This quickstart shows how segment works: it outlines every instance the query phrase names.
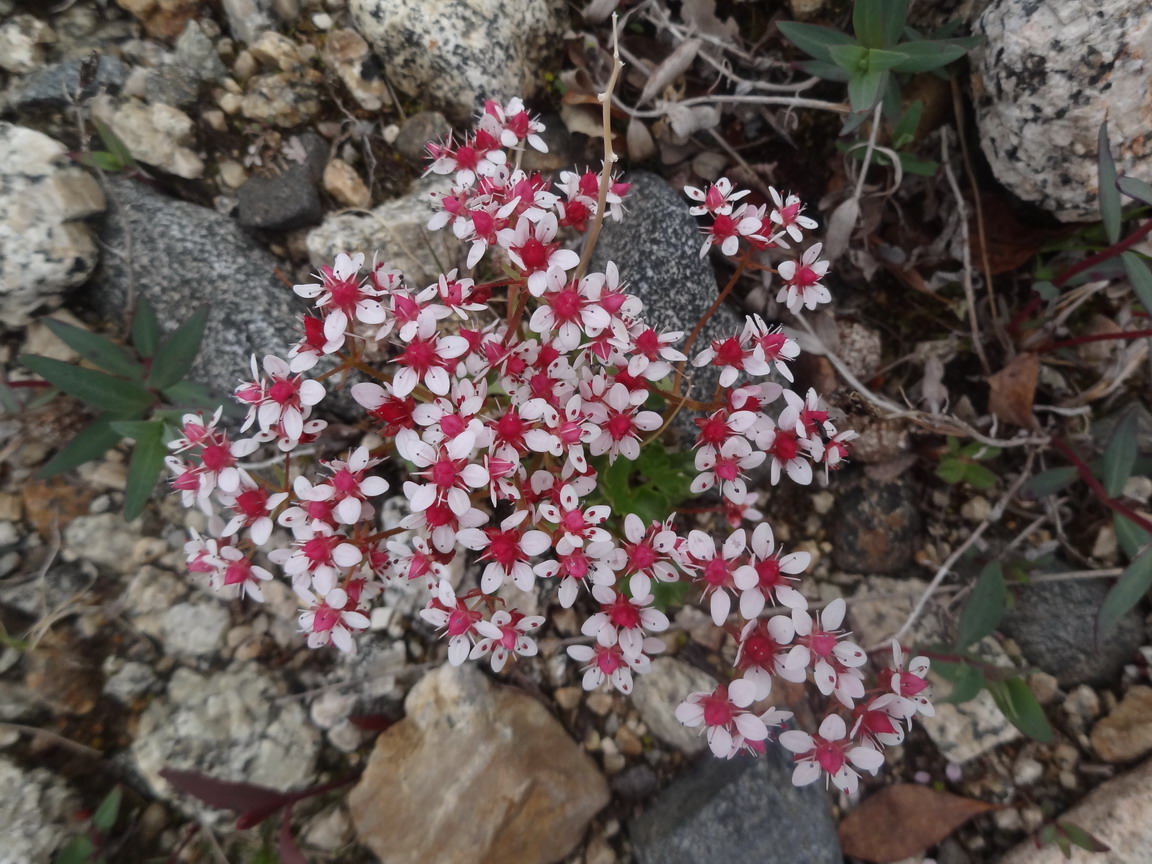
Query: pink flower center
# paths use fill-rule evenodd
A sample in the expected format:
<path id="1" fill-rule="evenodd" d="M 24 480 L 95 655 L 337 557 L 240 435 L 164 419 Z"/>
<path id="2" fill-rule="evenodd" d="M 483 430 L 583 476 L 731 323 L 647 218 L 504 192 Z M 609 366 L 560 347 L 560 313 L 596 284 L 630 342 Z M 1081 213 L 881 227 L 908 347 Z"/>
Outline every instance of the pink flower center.
<path id="1" fill-rule="evenodd" d="M 613 603 L 605 608 L 611 622 L 616 627 L 622 629 L 634 629 L 639 627 L 641 619 L 639 609 L 631 604 L 626 597 L 620 595 Z"/>

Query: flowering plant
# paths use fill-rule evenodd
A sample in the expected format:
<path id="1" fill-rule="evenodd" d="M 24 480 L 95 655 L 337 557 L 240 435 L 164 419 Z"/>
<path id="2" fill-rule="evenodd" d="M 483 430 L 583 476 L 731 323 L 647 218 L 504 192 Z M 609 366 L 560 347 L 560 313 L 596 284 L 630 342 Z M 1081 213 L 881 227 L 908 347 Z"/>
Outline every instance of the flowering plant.
<path id="1" fill-rule="evenodd" d="M 589 272 L 591 248 L 603 218 L 621 219 L 628 186 L 609 172 L 562 173 L 557 184 L 519 167 L 524 145 L 543 150 L 542 126 L 516 98 L 506 105 L 487 103 L 474 133 L 429 147 L 432 172 L 453 178 L 428 228 L 451 231 L 467 248 L 467 272 L 451 270 L 426 287 L 410 286 L 396 268 L 347 253 L 295 291 L 315 304 L 287 358 L 265 357 L 235 394 L 248 411 L 240 440 L 199 415 L 188 415 L 168 461 L 185 502 L 210 514 L 208 536 L 194 534 L 186 549 L 190 570 L 207 574 L 214 585 L 258 600 L 271 571 L 257 562 L 257 550 L 272 545 L 266 558 L 288 578 L 304 610 L 298 620 L 310 646 L 354 651 L 385 583 L 412 582 L 427 595 L 422 617 L 447 637 L 449 663 L 486 658 L 497 673 L 517 657 L 534 656 L 545 617 L 517 609 L 517 596 L 553 587 L 560 607 L 591 606 L 581 631 L 588 640 L 566 650 L 583 668 L 583 687 L 632 691 L 634 675 L 647 673 L 670 619 L 655 604 L 654 589 L 663 582 L 698 586 L 718 627 L 727 627 L 736 641 L 736 679 L 708 693 L 691 693 L 675 713 L 684 724 L 705 727 L 711 750 L 720 757 L 757 749 L 790 712 L 752 707 L 771 695 L 773 680 L 812 681 L 834 706 L 815 736 L 791 730 L 779 740 L 797 755 L 796 783 L 825 774 L 841 789 L 855 789 L 857 768 L 874 771 L 915 712 L 929 713 L 923 657 L 902 668 L 900 650 L 877 691 L 864 690 L 865 653 L 843 637 L 844 600 L 813 613 L 796 585 L 811 556 L 779 549 L 747 483 L 748 472 L 764 466 L 772 482 L 812 483 L 815 468 L 840 466 L 854 433 L 836 430 L 815 391 L 800 396 L 773 378 L 791 383 L 797 343 L 758 316 L 694 354 L 690 368 L 713 367 L 719 380 L 712 395 L 693 400 L 688 355 L 708 317 L 763 250 L 789 251 L 814 226 L 796 197 L 772 191 L 772 205 L 753 206 L 726 180 L 686 192 L 708 224 L 701 255 L 713 246 L 740 263 L 735 277 L 689 336 L 654 327 L 614 264 Z M 599 475 L 617 460 L 637 461 L 683 407 L 697 411 L 693 493 L 716 489 L 723 503 L 718 524 L 686 523 L 673 512 L 653 521 L 597 501 Z M 294 454 L 325 431 L 313 413 L 338 375 L 355 371 L 370 379 L 351 385 L 351 395 L 375 424 L 380 440 L 306 471 Z M 779 264 L 780 300 L 793 312 L 829 301 L 819 243 Z M 408 511 L 396 528 L 381 530 L 374 502 L 390 488 L 378 469 L 390 456 L 407 464 L 401 487 Z M 283 480 L 261 479 L 242 461 L 267 444 L 283 453 Z M 472 552 L 480 570 L 475 588 L 453 582 L 447 564 Z M 561 244 L 560 229 L 588 234 L 582 256 Z M 310 378 L 325 357 L 339 365 Z M 728 624 L 734 606 L 743 624 Z"/>

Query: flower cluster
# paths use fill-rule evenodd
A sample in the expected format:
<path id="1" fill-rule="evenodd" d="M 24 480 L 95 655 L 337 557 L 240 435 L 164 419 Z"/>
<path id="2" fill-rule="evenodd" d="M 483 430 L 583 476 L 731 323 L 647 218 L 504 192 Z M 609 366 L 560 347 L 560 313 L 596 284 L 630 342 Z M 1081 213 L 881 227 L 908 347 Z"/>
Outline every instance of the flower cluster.
<path id="1" fill-rule="evenodd" d="M 712 750 L 721 757 L 756 748 L 791 714 L 753 706 L 770 696 L 773 680 L 810 681 L 837 706 L 814 737 L 787 731 L 779 740 L 798 755 L 797 782 L 808 782 L 816 765 L 844 789 L 855 781 L 849 764 L 871 770 L 880 747 L 900 739 L 903 722 L 931 708 L 923 688 L 924 658 L 890 671 L 870 698 L 864 687 L 865 652 L 844 637 L 842 599 L 814 613 L 796 585 L 811 557 L 779 548 L 768 524 L 761 522 L 749 476 L 760 468 L 773 486 L 785 476 L 802 485 L 844 462 L 853 433 L 836 429 L 817 393 L 788 390 L 798 347 L 780 328 L 751 315 L 739 331 L 700 347 L 650 323 L 613 263 L 588 273 L 561 233 L 579 234 L 600 218 L 620 219 L 627 184 L 593 172 L 562 174 L 557 183 L 518 168 L 524 146 L 544 149 L 541 124 L 515 99 L 506 105 L 488 103 L 471 135 L 429 146 L 432 172 L 453 178 L 428 228 L 449 229 L 467 248 L 467 270 L 445 272 L 430 286 L 412 286 L 391 265 L 344 253 L 295 292 L 313 303 L 288 358 L 264 357 L 234 394 L 247 411 L 239 439 L 218 428 L 219 419 L 188 415 L 168 462 L 185 503 L 210 514 L 207 536 L 194 535 L 186 549 L 190 569 L 259 601 L 271 571 L 256 564 L 261 549 L 290 583 L 302 607 L 298 622 L 309 643 L 353 651 L 386 584 L 410 584 L 426 595 L 421 617 L 446 637 L 449 663 L 487 658 L 494 670 L 539 651 L 535 638 L 547 619 L 516 607 L 517 594 L 532 594 L 587 611 L 581 630 L 586 642 L 567 648 L 589 690 L 607 683 L 626 694 L 648 669 L 670 621 L 655 597 L 661 583 L 686 582 L 698 587 L 717 626 L 731 626 L 736 639 L 734 680 L 707 694 L 692 694 L 676 713 L 683 723 L 705 727 Z M 720 385 L 714 403 L 696 402 L 695 475 L 684 496 L 716 489 L 720 502 L 713 523 L 616 512 L 600 492 L 600 475 L 618 460 L 636 461 L 645 445 L 658 446 L 677 387 L 695 368 L 713 366 Z M 738 203 L 746 194 L 721 179 L 705 190 L 688 189 L 698 215 L 710 217 L 706 244 L 729 256 L 799 242 L 812 223 L 794 197 L 772 192 L 774 207 Z M 311 413 L 342 372 L 367 376 L 349 388 L 380 440 L 309 467 L 299 445 L 316 441 L 326 425 Z M 796 310 L 829 300 L 818 244 L 778 266 L 782 301 Z M 274 442 L 283 480 L 259 478 L 242 460 Z M 396 529 L 379 525 L 379 501 L 389 489 L 403 497 L 405 513 Z M 475 585 L 463 586 L 448 565 L 460 555 L 476 563 Z"/>

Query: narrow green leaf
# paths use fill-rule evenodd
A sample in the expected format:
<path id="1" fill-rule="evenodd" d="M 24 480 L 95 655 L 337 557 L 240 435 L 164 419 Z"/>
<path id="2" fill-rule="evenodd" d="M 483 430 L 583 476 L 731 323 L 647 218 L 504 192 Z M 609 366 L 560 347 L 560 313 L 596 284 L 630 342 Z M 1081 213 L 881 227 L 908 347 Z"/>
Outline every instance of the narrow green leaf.
<path id="1" fill-rule="evenodd" d="M 810 60 L 797 63 L 798 68 L 807 75 L 817 77 L 827 81 L 846 83 L 850 78 L 850 73 L 830 62 L 819 60 Z"/>
<path id="2" fill-rule="evenodd" d="M 1089 852 L 1110 852 L 1112 848 L 1078 825 L 1069 822 L 1062 821 L 1057 825 L 1072 844 Z"/>
<path id="3" fill-rule="evenodd" d="M 983 491 L 991 489 L 995 487 L 997 483 L 997 478 L 996 474 L 986 467 L 982 465 L 974 463 L 968 463 L 965 467 L 965 478 L 969 484 L 975 489 Z"/>
<path id="4" fill-rule="evenodd" d="M 4 412 L 14 414 L 20 412 L 22 408 L 21 401 L 16 391 L 7 384 L 4 380 L 0 379 L 0 407 Z"/>
<path id="5" fill-rule="evenodd" d="M 1138 298 L 1146 311 L 1152 312 L 1152 275 L 1145 260 L 1136 253 L 1130 251 L 1126 251 L 1121 254 L 1121 258 L 1124 270 Z"/>
<path id="6" fill-rule="evenodd" d="M 102 372 L 81 367 L 55 359 L 33 355 L 21 355 L 20 362 L 58 389 L 73 396 L 98 409 L 122 416 L 140 416 L 152 403 L 152 395 L 138 383 L 114 377 Z"/>
<path id="7" fill-rule="evenodd" d="M 1101 642 L 1111 636 L 1120 620 L 1141 600 L 1152 586 L 1152 547 L 1133 560 L 1109 591 L 1102 604 L 1097 617 L 1097 641 Z"/>
<path id="8" fill-rule="evenodd" d="M 1113 245 L 1119 240 L 1121 225 L 1121 198 L 1117 183 L 1117 170 L 1111 153 L 1107 130 L 1107 120 L 1100 124 L 1098 132 L 1098 152 L 1097 156 L 1098 182 L 1098 198 L 1101 216 L 1108 242 Z"/>
<path id="9" fill-rule="evenodd" d="M 868 49 L 865 61 L 866 65 L 869 70 L 884 70 L 891 69 L 899 65 L 908 59 L 908 55 L 904 54 L 899 51 L 878 49 Z"/>
<path id="10" fill-rule="evenodd" d="M 1078 476 L 1075 468 L 1070 466 L 1052 469 L 1041 472 L 1033 476 L 1025 483 L 1023 490 L 1036 499 L 1041 499 L 1061 491 L 1073 483 Z"/>
<path id="11" fill-rule="evenodd" d="M 214 410 L 220 400 L 212 395 L 207 388 L 196 382 L 186 380 L 164 389 L 162 394 L 171 404 L 186 408 L 206 408 L 210 407 Z"/>
<path id="12" fill-rule="evenodd" d="M 114 826 L 117 820 L 121 804 L 122 790 L 120 786 L 115 786 L 105 797 L 94 814 L 92 820 L 93 827 L 106 836 Z"/>
<path id="13" fill-rule="evenodd" d="M 81 464 L 98 459 L 121 440 L 121 436 L 111 428 L 110 419 L 107 415 L 102 415 L 93 421 L 81 431 L 37 471 L 36 477 L 43 478 L 53 476 L 76 467 Z"/>
<path id="14" fill-rule="evenodd" d="M 857 75 L 853 75 L 848 84 L 849 99 L 853 111 L 859 114 L 871 111 L 875 105 L 889 80 L 889 72 L 885 70 L 870 70 Z"/>
<path id="15" fill-rule="evenodd" d="M 71 839 L 56 855 L 54 859 L 54 864 L 89 864 L 91 857 L 95 852 L 95 847 L 91 839 L 84 835 L 80 835 Z"/>
<path id="16" fill-rule="evenodd" d="M 109 154 L 118 162 L 121 168 L 135 166 L 136 162 L 129 149 L 107 124 L 97 119 L 95 125 L 98 133 Z"/>
<path id="17" fill-rule="evenodd" d="M 964 56 L 968 49 L 958 45 L 940 42 L 926 41 L 915 41 L 898 44 L 897 50 L 907 58 L 891 68 L 900 73 L 908 74 L 925 72 L 940 68 Z"/>
<path id="18" fill-rule="evenodd" d="M 1119 178 L 1118 183 L 1119 190 L 1129 197 L 1148 205 L 1152 206 L 1152 185 L 1144 181 L 1137 178 L 1124 176 Z"/>
<path id="19" fill-rule="evenodd" d="M 79 154 L 76 159 L 81 165 L 95 170 L 113 173 L 120 171 L 125 167 L 114 154 L 106 151 L 87 151 Z"/>
<path id="20" fill-rule="evenodd" d="M 896 44 L 904 27 L 907 16 L 908 0 L 856 0 L 853 10 L 853 29 L 860 42 L 867 47 L 884 49 Z"/>
<path id="21" fill-rule="evenodd" d="M 1006 718 L 1023 733 L 1033 739 L 1043 743 L 1051 741 L 1053 737 L 1053 731 L 1042 708 L 1025 681 L 1021 678 L 1012 678 L 1005 681 L 987 681 L 987 687 L 997 705 Z"/>
<path id="22" fill-rule="evenodd" d="M 924 105 L 923 100 L 917 99 L 910 104 L 901 116 L 893 131 L 893 144 L 898 149 L 907 145 L 913 141 L 922 117 Z"/>
<path id="23" fill-rule="evenodd" d="M 985 683 L 985 676 L 979 667 L 967 662 L 953 662 L 934 659 L 932 663 L 932 669 L 952 685 L 952 690 L 943 701 L 953 704 L 958 704 L 969 701 L 977 696 Z"/>
<path id="24" fill-rule="evenodd" d="M 936 476 L 953 486 L 954 485 L 962 482 L 965 476 L 967 467 L 966 463 L 959 459 L 952 457 L 945 457 L 938 466 L 935 472 Z"/>
<path id="25" fill-rule="evenodd" d="M 785 37 L 803 51 L 816 59 L 831 63 L 832 59 L 828 52 L 828 48 L 835 45 L 855 44 L 855 40 L 847 34 L 831 28 L 815 25 L 796 22 L 779 22 L 777 26 Z"/>
<path id="26" fill-rule="evenodd" d="M 130 522 L 141 514 L 151 494 L 164 467 L 164 459 L 167 454 L 167 449 L 164 444 L 164 424 L 160 420 L 147 424 L 148 430 L 141 429 L 134 446 L 125 491 L 124 518 Z"/>
<path id="27" fill-rule="evenodd" d="M 149 358 L 154 356 L 161 336 L 160 329 L 154 306 L 146 296 L 141 295 L 137 301 L 133 315 L 132 328 L 132 341 L 135 348 L 142 357 Z"/>
<path id="28" fill-rule="evenodd" d="M 1129 411 L 1121 420 L 1111 436 L 1102 456 L 1103 468 L 1101 479 L 1108 494 L 1113 497 L 1120 495 L 1133 470 L 1138 453 L 1137 430 L 1137 417 L 1135 411 Z"/>
<path id="29" fill-rule="evenodd" d="M 936 175 L 939 169 L 939 163 L 929 159 L 924 159 L 908 152 L 902 150 L 898 155 L 904 174 L 911 174 L 926 177 L 932 177 Z"/>
<path id="30" fill-rule="evenodd" d="M 195 313 L 167 338 L 157 351 L 147 381 L 148 385 L 156 389 L 165 390 L 183 380 L 190 370 L 200 348 L 207 322 L 208 310 L 204 307 Z"/>
<path id="31" fill-rule="evenodd" d="M 1114 526 L 1120 547 L 1129 560 L 1136 558 L 1143 550 L 1145 546 L 1152 542 L 1152 537 L 1142 528 L 1118 512 L 1114 517 Z"/>
<path id="32" fill-rule="evenodd" d="M 834 64 L 853 75 L 862 72 L 867 71 L 868 67 L 866 61 L 869 53 L 868 49 L 854 44 L 829 47 L 828 52 Z"/>
<path id="33" fill-rule="evenodd" d="M 1000 562 L 995 561 L 988 564 L 981 572 L 960 616 L 955 647 L 962 650 L 973 644 L 993 632 L 999 624 L 1007 609 L 1008 595 Z"/>
<path id="34" fill-rule="evenodd" d="M 46 318 L 42 321 L 54 335 L 90 362 L 111 373 L 137 381 L 143 377 L 143 368 L 127 349 L 95 333 L 52 318 Z"/>

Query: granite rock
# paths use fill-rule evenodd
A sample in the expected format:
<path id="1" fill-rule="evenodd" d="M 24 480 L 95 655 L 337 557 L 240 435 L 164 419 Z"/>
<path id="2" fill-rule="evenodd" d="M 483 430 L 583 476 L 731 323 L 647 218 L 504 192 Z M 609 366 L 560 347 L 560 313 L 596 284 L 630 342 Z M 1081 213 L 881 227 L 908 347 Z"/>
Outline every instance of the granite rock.
<path id="1" fill-rule="evenodd" d="M 207 305 L 210 317 L 192 377 L 218 392 L 228 391 L 237 380 L 248 376 L 250 355 L 277 354 L 284 357 L 296 334 L 304 304 L 276 276 L 279 260 L 253 242 L 233 221 L 209 209 L 164 196 L 145 185 L 121 178 L 108 178 L 115 205 L 104 222 L 100 238 L 111 251 L 92 283 L 89 302 L 107 320 L 124 320 L 128 286 L 148 297 L 161 312 L 164 329 L 172 330 L 199 308 Z M 130 243 L 134 261 L 130 267 L 124 254 Z"/>
<path id="2" fill-rule="evenodd" d="M 442 113 L 435 111 L 422 111 L 409 116 L 400 129 L 393 146 L 403 155 L 421 166 L 427 153 L 426 148 L 427 142 L 443 140 L 451 131 L 451 125 Z"/>
<path id="3" fill-rule="evenodd" d="M 6 791 L 0 798 L 0 823 L 3 827 L 3 841 L 0 845 L 0 864 L 32 864 L 50 860 L 69 835 L 73 825 L 72 816 L 79 805 L 79 800 L 71 788 L 60 778 L 45 769 L 25 770 L 6 758 L 0 757 L 0 787 Z"/>
<path id="4" fill-rule="evenodd" d="M 44 62 L 44 46 L 56 42 L 56 35 L 50 26 L 39 18 L 26 14 L 17 14 L 0 24 L 0 68 L 11 73 L 22 74 L 30 72 L 40 67 Z"/>
<path id="5" fill-rule="evenodd" d="M 127 80 L 128 69 L 118 58 L 103 53 L 99 58 L 90 82 L 84 89 L 80 85 L 80 71 L 85 62 L 85 58 L 74 58 L 42 67 L 27 76 L 14 90 L 11 104 L 16 111 L 58 110 L 66 108 L 76 102 L 91 99 L 101 92 L 117 95 Z"/>
<path id="6" fill-rule="evenodd" d="M 54 308 L 60 304 L 66 291 L 83 283 L 94 270 L 100 257 L 90 229 L 79 221 L 101 212 L 105 206 L 104 195 L 93 177 L 68 161 L 64 145 L 35 130 L 0 122 L 0 322 L 12 327 L 27 325 L 33 314 L 45 307 Z"/>
<path id="7" fill-rule="evenodd" d="M 824 789 L 819 783 L 797 788 L 791 784 L 791 762 L 776 743 L 769 743 L 765 754 L 757 758 L 741 756 L 727 761 L 706 757 L 653 799 L 644 813 L 632 823 L 630 831 L 639 864 L 699 864 L 703 862 L 724 862 L 728 864 L 842 864 L 842 853 Z"/>
<path id="8" fill-rule="evenodd" d="M 1147 68 L 1152 59 L 1152 6 L 1143 0 L 996 0 L 979 18 L 973 32 L 985 40 L 972 54 L 972 81 L 981 146 L 997 179 L 1021 199 L 1037 204 L 1063 221 L 1098 221 L 1096 156 L 1098 128 L 1107 117 L 1113 153 L 1120 173 L 1152 182 L 1152 131 L 1147 120 L 1152 107 Z"/>
<path id="9" fill-rule="evenodd" d="M 134 159 L 185 179 L 196 179 L 203 175 L 204 163 L 190 147 L 195 141 L 193 120 L 186 113 L 171 105 L 160 103 L 147 104 L 133 97 L 118 103 L 107 96 L 99 96 L 92 102 L 93 115 L 107 124 L 130 152 Z"/>
<path id="10" fill-rule="evenodd" d="M 853 573 L 878 574 L 898 573 L 908 567 L 916 550 L 921 530 L 921 519 L 914 489 L 905 482 L 879 483 L 862 477 L 837 483 L 836 531 L 833 537 L 833 559 L 836 566 L 843 571 Z"/>
<path id="11" fill-rule="evenodd" d="M 319 738 L 299 700 L 282 698 L 289 694 L 287 683 L 273 671 L 250 664 L 241 663 L 205 676 L 185 668 L 176 668 L 164 695 L 153 701 L 140 717 L 138 729 L 130 751 L 136 768 L 158 796 L 172 802 L 190 816 L 202 818 L 214 824 L 227 819 L 227 815 L 175 790 L 159 774 L 165 768 L 196 771 L 217 779 L 248 782 L 284 791 L 305 787 L 313 778 Z"/>
<path id="12" fill-rule="evenodd" d="M 661 740 L 684 753 L 697 754 L 707 749 L 707 740 L 698 728 L 686 727 L 675 718 L 674 713 L 677 706 L 692 692 L 710 691 L 718 684 L 710 675 L 677 659 L 664 657 L 654 659 L 649 674 L 634 676 L 633 703 L 648 729 Z"/>
<path id="13" fill-rule="evenodd" d="M 261 33 L 270 29 L 272 25 L 270 13 L 272 4 L 271 0 L 222 0 L 221 5 L 228 22 L 229 29 L 235 39 L 245 44 L 254 42 Z"/>
<path id="14" fill-rule="evenodd" d="M 405 703 L 407 717 L 380 735 L 363 776 L 349 796 L 349 805 L 359 840 L 389 864 L 498 864 L 545 864 L 563 859 L 579 842 L 590 819 L 608 802 L 608 787 L 600 772 L 543 705 L 522 691 L 492 685 L 475 666 L 453 667 L 445 665 L 427 674 L 411 691 Z"/>
<path id="15" fill-rule="evenodd" d="M 532 3 L 519 3 L 508 0 L 473 0 L 467 3 L 425 3 L 420 0 L 353 0 L 348 4 L 357 28 L 385 61 L 385 70 L 391 83 L 399 91 L 429 107 L 442 109 L 457 122 L 465 122 L 487 97 L 505 101 L 514 96 L 533 97 L 545 80 L 541 73 L 561 58 L 561 39 L 567 23 L 566 5 L 558 0 L 538 0 Z"/>

